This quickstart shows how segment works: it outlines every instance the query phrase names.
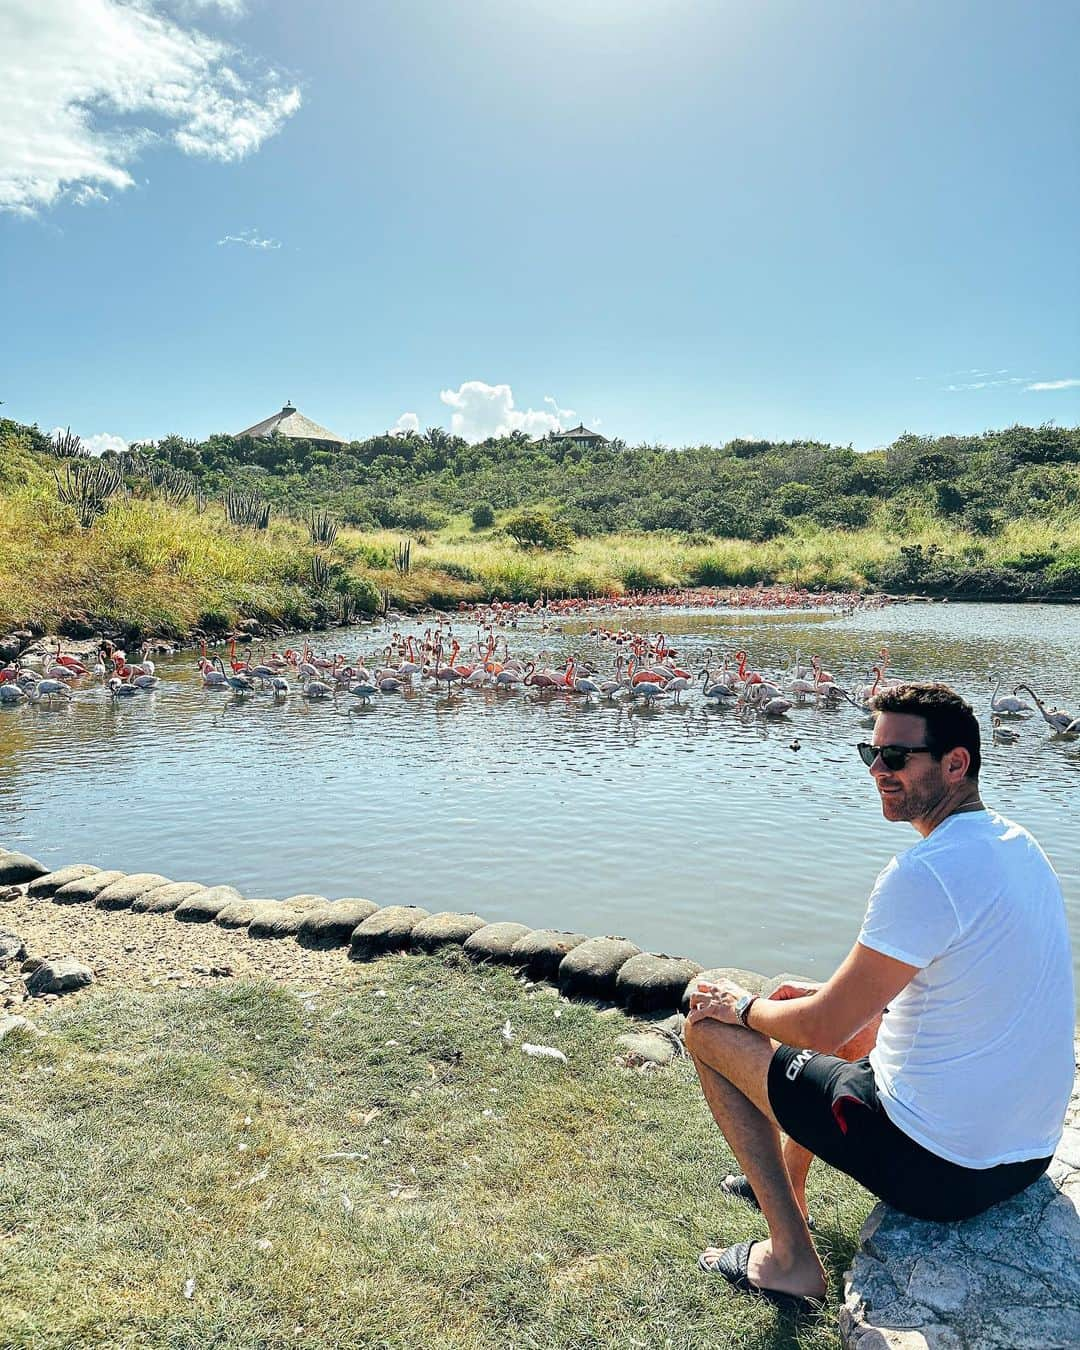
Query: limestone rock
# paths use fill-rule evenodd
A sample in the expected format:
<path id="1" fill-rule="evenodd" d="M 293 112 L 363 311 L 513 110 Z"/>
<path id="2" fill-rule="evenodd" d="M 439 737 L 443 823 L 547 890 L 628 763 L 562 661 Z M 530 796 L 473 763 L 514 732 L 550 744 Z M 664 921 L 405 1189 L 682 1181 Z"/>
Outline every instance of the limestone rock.
<path id="1" fill-rule="evenodd" d="M 411 934 L 417 923 L 429 915 L 427 910 L 417 906 L 389 906 L 380 909 L 359 924 L 352 934 L 349 955 L 353 960 L 368 960 L 389 951 L 398 951 L 408 946 Z"/>
<path id="2" fill-rule="evenodd" d="M 112 884 L 122 879 L 127 874 L 116 870 L 101 870 L 63 885 L 52 895 L 53 902 L 59 904 L 84 904 L 92 902 L 98 894 Z"/>
<path id="3" fill-rule="evenodd" d="M 133 900 L 131 907 L 133 912 L 161 913 L 172 912 L 185 900 L 206 889 L 203 883 L 187 881 L 188 882 L 171 882 L 143 892 Z"/>
<path id="4" fill-rule="evenodd" d="M 516 943 L 531 932 L 527 925 L 513 922 L 496 922 L 483 926 L 468 937 L 464 943 L 464 951 L 474 959 L 499 963 L 509 963 L 515 959 L 512 954 Z"/>
<path id="5" fill-rule="evenodd" d="M 240 892 L 233 887 L 225 885 L 207 888 L 183 900 L 173 912 L 176 919 L 186 922 L 211 922 L 224 907 L 242 899 Z"/>
<path id="6" fill-rule="evenodd" d="M 452 912 L 440 912 L 421 919 L 414 927 L 410 936 L 410 944 L 415 951 L 433 952 L 446 945 L 463 944 L 467 938 L 486 925 L 486 921 L 477 915 Z"/>
<path id="7" fill-rule="evenodd" d="M 93 901 L 94 907 L 107 910 L 118 910 L 131 908 L 134 901 L 145 893 L 169 884 L 169 879 L 159 874 L 147 873 L 129 874 L 122 879 L 112 883 L 99 892 Z"/>
<path id="8" fill-rule="evenodd" d="M 624 937 L 605 936 L 585 940 L 565 956 L 558 969 L 558 986 L 565 995 L 606 1000 L 613 999 L 619 970 L 631 958 L 641 954 L 641 949 Z"/>
<path id="9" fill-rule="evenodd" d="M 61 994 L 86 987 L 96 980 L 92 970 L 72 957 L 59 957 L 43 961 L 30 975 L 26 982 L 27 993 L 36 997 L 54 994 Z"/>
<path id="10" fill-rule="evenodd" d="M 859 1250 L 845 1278 L 845 1299 L 840 1318 L 841 1341 L 848 1350 L 905 1350 L 928 1346 L 932 1350 L 1051 1350 L 1080 1346 L 1080 1150 L 1074 1151 L 1075 1127 L 1068 1127 L 1048 1173 L 1018 1195 L 968 1221 L 936 1224 L 909 1218 L 881 1202 L 871 1213 L 861 1231 Z M 1075 1120 L 1080 1107 L 1080 1082 L 1070 1105 L 1068 1120 Z"/>
<path id="11" fill-rule="evenodd" d="M 39 1028 L 28 1019 L 20 1015 L 6 1015 L 0 1014 L 0 1042 L 4 1041 L 7 1036 L 20 1032 L 26 1035 L 38 1036 L 42 1034 Z"/>
<path id="12" fill-rule="evenodd" d="M 329 903 L 326 907 L 305 915 L 297 934 L 297 940 L 303 947 L 322 949 L 348 944 L 356 927 L 377 911 L 378 907 L 373 901 L 359 898 L 346 898 Z"/>
<path id="13" fill-rule="evenodd" d="M 22 961 L 26 956 L 26 949 L 25 944 L 19 935 L 9 930 L 0 929 L 0 966 L 10 961 Z"/>
<path id="14" fill-rule="evenodd" d="M 98 873 L 101 869 L 89 864 L 74 864 L 55 870 L 33 880 L 27 888 L 27 894 L 32 898 L 49 897 L 63 886 L 73 881 Z"/>
<path id="15" fill-rule="evenodd" d="M 0 850 L 0 886 L 20 885 L 34 880 L 49 873 L 49 868 L 30 856 L 20 852 Z"/>
<path id="16" fill-rule="evenodd" d="M 584 934 L 547 929 L 540 929 L 532 932 L 518 940 L 511 949 L 512 962 L 521 966 L 533 979 L 555 980 L 564 956 L 589 939 Z"/>
<path id="17" fill-rule="evenodd" d="M 698 963 L 686 958 L 674 958 L 662 954 L 642 953 L 632 957 L 620 967 L 616 980 L 615 997 L 617 1002 L 632 1013 L 647 1013 L 679 1007 L 688 982 L 696 976 L 702 968 Z"/>
<path id="18" fill-rule="evenodd" d="M 767 977 L 758 973 L 738 968 L 723 967 L 704 970 L 690 978 L 683 993 L 681 1004 L 684 1011 L 689 1010 L 690 996 L 695 990 L 699 980 L 717 981 L 722 980 L 729 980 L 754 993 L 763 994 L 768 981 Z"/>

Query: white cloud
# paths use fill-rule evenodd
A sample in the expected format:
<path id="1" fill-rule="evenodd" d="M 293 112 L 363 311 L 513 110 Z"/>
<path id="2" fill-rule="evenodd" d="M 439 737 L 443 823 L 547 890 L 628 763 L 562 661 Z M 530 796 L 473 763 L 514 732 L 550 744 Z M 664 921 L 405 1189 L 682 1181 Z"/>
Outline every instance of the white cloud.
<path id="1" fill-rule="evenodd" d="M 397 420 L 394 425 L 390 430 L 392 434 L 397 434 L 411 432 L 418 432 L 420 426 L 419 419 L 416 413 L 412 412 L 404 412 Z"/>
<path id="2" fill-rule="evenodd" d="M 547 395 L 544 401 L 555 407 L 556 412 L 528 409 L 523 411 L 515 408 L 511 387 L 506 384 L 490 385 L 480 381 L 466 381 L 456 390 L 443 390 L 440 394 L 441 401 L 452 408 L 451 431 L 471 442 L 481 441 L 489 437 L 502 436 L 519 429 L 535 439 L 561 427 L 561 418 L 573 418 L 572 410 L 558 408 L 555 399 Z"/>
<path id="3" fill-rule="evenodd" d="M 107 433 L 98 433 L 88 436 L 81 436 L 81 446 L 93 456 L 98 456 L 107 451 L 121 452 L 128 449 L 129 445 L 128 441 L 118 435 Z M 58 427 L 53 429 L 52 434 L 53 440 L 59 435 L 63 435 L 66 429 Z"/>
<path id="4" fill-rule="evenodd" d="M 259 236 L 257 229 L 253 228 L 242 232 L 238 235 L 227 235 L 217 241 L 218 246 L 236 244 L 262 250 L 275 250 L 281 248 L 281 242 L 270 238 L 264 238 Z"/>
<path id="5" fill-rule="evenodd" d="M 1014 385 L 1023 384 L 1031 377 L 1012 377 L 1004 379 L 993 379 L 985 378 L 978 381 L 959 384 L 951 384 L 945 387 L 946 392 L 959 392 Z"/>
<path id="6" fill-rule="evenodd" d="M 149 146 L 172 144 L 182 152 L 230 163 L 253 152 L 301 107 L 301 92 L 273 69 L 260 68 L 237 49 L 165 15 L 161 0 L 4 0 L 0 7 L 0 209 L 29 216 L 66 198 L 82 204 L 134 185 L 127 166 Z M 243 10 L 238 0 L 201 0 L 235 16 Z"/>
<path id="7" fill-rule="evenodd" d="M 1059 380 L 1037 382 L 1026 385 L 1024 392 L 1057 390 L 1080 387 L 1080 378 L 1068 378 Z"/>

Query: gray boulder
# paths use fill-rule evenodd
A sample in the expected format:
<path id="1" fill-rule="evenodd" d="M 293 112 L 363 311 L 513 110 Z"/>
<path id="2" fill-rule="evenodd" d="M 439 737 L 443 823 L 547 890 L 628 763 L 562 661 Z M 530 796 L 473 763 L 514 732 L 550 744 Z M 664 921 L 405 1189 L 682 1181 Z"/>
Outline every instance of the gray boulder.
<path id="1" fill-rule="evenodd" d="M 254 938 L 278 938 L 297 935 L 306 915 L 305 912 L 294 908 L 286 901 L 276 905 L 262 905 L 248 924 L 248 934 Z"/>
<path id="2" fill-rule="evenodd" d="M 315 949 L 324 949 L 348 944 L 356 927 L 377 911 L 378 907 L 373 901 L 359 898 L 346 898 L 329 903 L 325 908 L 305 915 L 297 934 L 297 940 L 303 946 Z"/>
<path id="3" fill-rule="evenodd" d="M 20 885 L 45 875 L 49 872 L 49 868 L 30 856 L 20 852 L 0 850 L 0 886 Z"/>
<path id="4" fill-rule="evenodd" d="M 558 969 L 558 985 L 564 995 L 577 997 L 610 1000 L 614 997 L 619 970 L 631 958 L 641 954 L 641 949 L 624 937 L 605 936 L 590 939 L 580 944 L 565 956 Z"/>
<path id="5" fill-rule="evenodd" d="M 19 935 L 9 930 L 0 929 L 0 965 L 15 960 L 22 961 L 26 956 L 26 949 L 25 944 Z"/>
<path id="6" fill-rule="evenodd" d="M 299 913 L 307 913 L 326 906 L 331 903 L 328 897 L 315 894 L 303 893 L 286 897 L 282 903 Z"/>
<path id="7" fill-rule="evenodd" d="M 72 957 L 61 957 L 44 960 L 26 979 L 26 989 L 30 995 L 38 997 L 50 994 L 61 994 L 83 988 L 96 981 L 93 971 Z"/>
<path id="8" fill-rule="evenodd" d="M 188 881 L 186 882 L 171 882 L 143 892 L 134 899 L 131 906 L 132 912 L 164 913 L 172 912 L 185 900 L 207 888 L 203 883 Z"/>
<path id="9" fill-rule="evenodd" d="M 0 1042 L 4 1041 L 8 1036 L 18 1032 L 32 1036 L 38 1036 L 42 1034 L 39 1028 L 27 1018 L 19 1015 L 6 1015 L 0 1014 Z"/>
<path id="10" fill-rule="evenodd" d="M 368 960 L 390 951 L 398 951 L 408 946 L 411 934 L 416 925 L 430 913 L 419 906 L 389 906 L 380 909 L 359 924 L 352 934 L 349 955 L 353 960 Z"/>
<path id="11" fill-rule="evenodd" d="M 473 959 L 498 963 L 509 963 L 514 959 L 512 955 L 515 944 L 531 931 L 527 925 L 514 922 L 498 922 L 485 925 L 467 938 L 464 944 L 464 951 Z"/>
<path id="12" fill-rule="evenodd" d="M 215 919 L 218 913 L 228 905 L 243 899 L 239 891 L 230 886 L 214 886 L 192 895 L 180 903 L 173 912 L 176 919 L 185 922 L 209 922 Z"/>
<path id="13" fill-rule="evenodd" d="M 165 885 L 169 884 L 169 879 L 159 874 L 147 873 L 129 874 L 122 879 L 111 884 L 98 893 L 92 902 L 95 907 L 107 910 L 119 910 L 131 908 L 135 900 L 144 894 Z"/>
<path id="14" fill-rule="evenodd" d="M 699 974 L 702 968 L 700 964 L 686 958 L 674 958 L 661 954 L 643 953 L 629 959 L 617 972 L 615 1000 L 632 1013 L 647 1013 L 679 1007 L 688 982 Z"/>
<path id="15" fill-rule="evenodd" d="M 246 928 L 262 910 L 275 908 L 280 905 L 281 901 L 267 897 L 257 897 L 237 900 L 230 903 L 218 910 L 214 917 L 214 922 L 221 927 L 228 929 Z"/>
<path id="16" fill-rule="evenodd" d="M 477 915 L 452 912 L 441 912 L 424 918 L 417 923 L 411 933 L 410 944 L 414 950 L 431 953 L 444 946 L 464 943 L 468 937 L 486 925 L 486 921 Z"/>
<path id="17" fill-rule="evenodd" d="M 547 929 L 533 930 L 515 942 L 511 949 L 511 962 L 520 966 L 534 979 L 554 980 L 563 959 L 571 951 L 589 939 L 583 934 Z"/>
<path id="18" fill-rule="evenodd" d="M 73 881 L 98 873 L 101 869 L 89 864 L 74 864 L 55 870 L 33 880 L 27 888 L 27 893 L 31 898 L 51 897 L 61 887 Z"/>
<path id="19" fill-rule="evenodd" d="M 113 883 L 122 879 L 126 874 L 121 871 L 111 870 L 104 870 L 90 874 L 61 886 L 52 896 L 53 902 L 59 904 L 83 904 L 92 902 L 100 892 Z"/>
<path id="20" fill-rule="evenodd" d="M 717 981 L 728 980 L 737 984 L 751 992 L 763 995 L 769 982 L 766 976 L 739 968 L 725 967 L 703 970 L 691 977 L 687 982 L 680 1005 L 684 1011 L 689 1009 L 690 998 L 700 980 Z"/>

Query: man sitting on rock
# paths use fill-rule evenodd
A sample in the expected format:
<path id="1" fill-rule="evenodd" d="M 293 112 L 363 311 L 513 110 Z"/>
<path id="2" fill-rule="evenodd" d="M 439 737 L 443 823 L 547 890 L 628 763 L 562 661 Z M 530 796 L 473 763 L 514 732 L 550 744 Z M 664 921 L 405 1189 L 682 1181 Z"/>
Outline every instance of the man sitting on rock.
<path id="1" fill-rule="evenodd" d="M 704 1252 L 699 1263 L 743 1291 L 801 1311 L 818 1304 L 827 1281 L 808 1229 L 805 1184 L 811 1159 L 819 1156 L 907 1215 L 944 1222 L 970 1217 L 1025 1188 L 1046 1170 L 1059 1140 L 1073 1081 L 1074 994 L 1068 933 L 1060 884 L 1040 846 L 1026 830 L 985 807 L 979 797 L 980 735 L 972 707 L 944 684 L 908 683 L 876 696 L 873 741 L 857 747 L 871 774 L 887 821 L 909 821 L 923 838 L 888 864 L 876 880 L 858 939 L 836 973 L 821 987 L 784 986 L 766 1000 L 727 982 L 699 984 L 684 1031 L 709 1107 L 744 1172 L 721 1188 L 761 1207 L 770 1238 Z"/>

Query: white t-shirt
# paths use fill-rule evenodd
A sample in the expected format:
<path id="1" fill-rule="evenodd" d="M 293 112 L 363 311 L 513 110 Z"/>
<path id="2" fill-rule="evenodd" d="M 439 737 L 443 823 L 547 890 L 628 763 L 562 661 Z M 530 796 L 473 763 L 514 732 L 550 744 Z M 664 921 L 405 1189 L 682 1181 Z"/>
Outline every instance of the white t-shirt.
<path id="1" fill-rule="evenodd" d="M 892 859 L 876 880 L 858 941 L 864 945 L 920 969 L 910 983 L 888 1006 L 870 1060 L 883 1109 L 898 1128 L 936 1155 L 963 1166 L 977 1168 L 1049 1156 L 1056 1149 L 1073 1083 L 1074 996 L 1070 947 L 1061 886 L 1044 853 L 1029 832 L 995 812 L 979 811 L 952 815 L 908 851 Z"/>

